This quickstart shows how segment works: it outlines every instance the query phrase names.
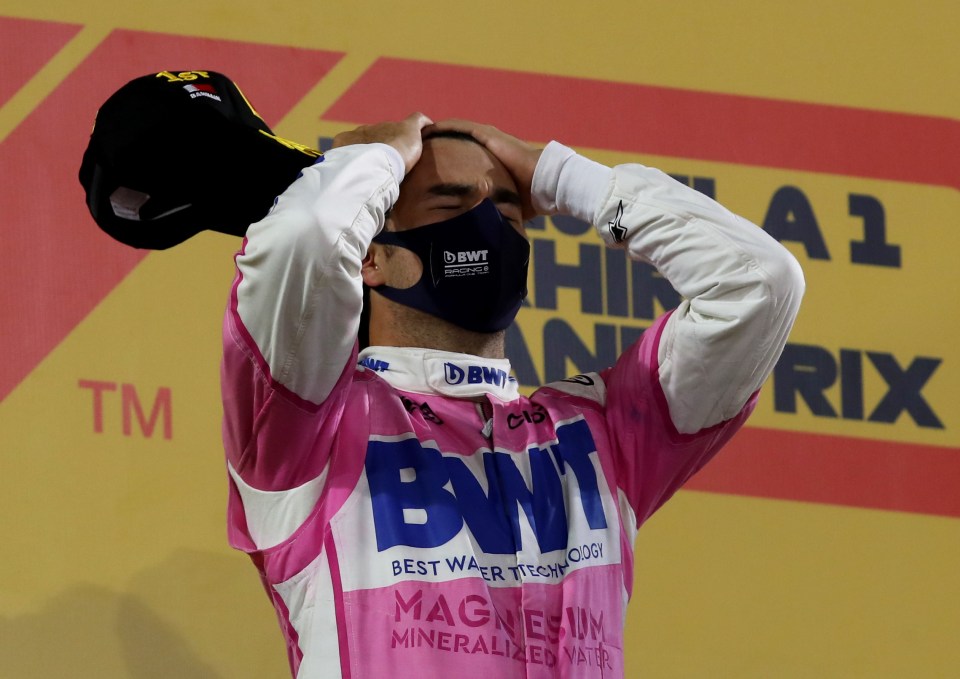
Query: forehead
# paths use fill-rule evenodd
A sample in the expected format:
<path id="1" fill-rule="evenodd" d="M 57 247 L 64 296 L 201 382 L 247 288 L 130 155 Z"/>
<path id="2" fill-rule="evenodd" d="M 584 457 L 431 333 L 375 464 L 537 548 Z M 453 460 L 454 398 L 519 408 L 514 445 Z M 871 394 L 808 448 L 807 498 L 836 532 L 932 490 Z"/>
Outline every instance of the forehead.
<path id="1" fill-rule="evenodd" d="M 413 199 L 426 193 L 430 187 L 440 183 L 448 183 L 476 185 L 479 191 L 485 194 L 496 188 L 507 188 L 516 191 L 516 186 L 509 173 L 500 161 L 481 145 L 472 141 L 452 138 L 433 138 L 424 141 L 421 158 L 405 178 L 401 186 L 401 199 Z"/>

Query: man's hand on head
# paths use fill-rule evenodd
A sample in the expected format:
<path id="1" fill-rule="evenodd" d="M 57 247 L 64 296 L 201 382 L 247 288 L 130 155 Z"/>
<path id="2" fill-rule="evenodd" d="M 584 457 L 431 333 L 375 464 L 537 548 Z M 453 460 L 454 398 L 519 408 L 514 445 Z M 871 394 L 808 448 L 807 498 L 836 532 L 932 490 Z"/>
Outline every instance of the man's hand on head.
<path id="1" fill-rule="evenodd" d="M 360 126 L 355 129 L 337 134 L 333 141 L 333 148 L 356 144 L 385 143 L 395 148 L 400 154 L 404 162 L 406 172 L 409 172 L 419 159 L 422 151 L 422 129 L 433 123 L 428 117 L 421 113 L 417 112 L 400 121 L 392 121 Z"/>
<path id="2" fill-rule="evenodd" d="M 536 216 L 537 212 L 532 203 L 531 190 L 533 175 L 542 151 L 492 126 L 459 119 L 449 119 L 432 124 L 422 132 L 428 136 L 431 132 L 452 131 L 462 132 L 470 135 L 480 143 L 504 165 L 515 181 L 521 194 L 523 219 L 528 220 Z"/>

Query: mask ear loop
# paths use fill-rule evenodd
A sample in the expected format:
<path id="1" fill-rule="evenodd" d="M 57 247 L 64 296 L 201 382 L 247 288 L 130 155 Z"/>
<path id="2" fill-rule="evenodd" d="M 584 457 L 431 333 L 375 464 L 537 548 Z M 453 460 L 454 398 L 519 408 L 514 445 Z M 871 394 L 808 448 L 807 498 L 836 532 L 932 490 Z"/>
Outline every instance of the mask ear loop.
<path id="1" fill-rule="evenodd" d="M 425 256 L 419 252 L 402 236 L 395 232 L 389 231 L 382 231 L 373 238 L 373 243 L 404 249 L 414 254 L 420 261 L 422 269 L 421 277 L 411 287 L 400 289 L 393 288 L 385 284 L 376 288 L 382 292 L 382 289 L 407 290 L 418 286 L 423 281 L 433 277 L 431 261 L 434 244 L 429 239 L 429 249 Z M 421 233 L 428 233 L 435 224 L 430 224 L 412 230 L 422 229 Z"/>
<path id="2" fill-rule="evenodd" d="M 373 238 L 373 242 L 382 244 L 408 248 L 408 246 L 404 240 L 394 232 L 384 230 L 379 233 Z M 425 227 L 417 227 L 420 228 L 427 228 Z"/>

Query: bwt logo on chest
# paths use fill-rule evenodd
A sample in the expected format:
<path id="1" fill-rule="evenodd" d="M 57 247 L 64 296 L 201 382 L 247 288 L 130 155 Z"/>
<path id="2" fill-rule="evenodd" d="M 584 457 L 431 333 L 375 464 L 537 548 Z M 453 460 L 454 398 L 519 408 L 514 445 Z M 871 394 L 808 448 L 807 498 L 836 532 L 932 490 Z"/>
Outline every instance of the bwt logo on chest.
<path id="1" fill-rule="evenodd" d="M 468 457 L 454 454 L 445 455 L 435 448 L 423 446 L 415 437 L 389 441 L 369 441 L 365 469 L 370 491 L 378 552 L 400 545 L 422 548 L 440 547 L 458 535 L 466 524 L 477 546 L 486 554 L 513 554 L 524 550 L 520 518 L 523 513 L 542 553 L 568 548 L 571 512 L 578 514 L 588 531 L 605 530 L 608 524 L 603 500 L 611 493 L 591 458 L 598 453 L 586 422 L 579 420 L 556 428 L 557 442 L 530 448 L 522 454 L 484 451 Z"/>

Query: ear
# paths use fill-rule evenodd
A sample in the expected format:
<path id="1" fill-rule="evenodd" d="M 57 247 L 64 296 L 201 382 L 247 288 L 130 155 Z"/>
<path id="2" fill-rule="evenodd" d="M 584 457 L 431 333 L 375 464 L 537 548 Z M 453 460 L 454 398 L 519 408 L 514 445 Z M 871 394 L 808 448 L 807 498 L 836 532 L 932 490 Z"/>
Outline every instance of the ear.
<path id="1" fill-rule="evenodd" d="M 376 243 L 371 243 L 367 252 L 362 261 L 361 272 L 363 283 L 369 287 L 378 287 L 386 283 L 386 277 L 384 272 L 378 263 L 385 260 L 383 247 Z"/>

